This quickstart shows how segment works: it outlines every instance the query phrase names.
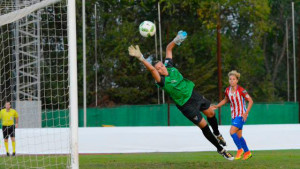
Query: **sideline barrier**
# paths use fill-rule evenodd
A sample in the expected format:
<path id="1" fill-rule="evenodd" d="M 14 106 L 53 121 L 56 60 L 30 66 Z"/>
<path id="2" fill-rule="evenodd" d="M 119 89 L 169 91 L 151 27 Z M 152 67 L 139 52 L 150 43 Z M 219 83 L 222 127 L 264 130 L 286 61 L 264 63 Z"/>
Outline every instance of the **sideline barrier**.
<path id="1" fill-rule="evenodd" d="M 160 105 L 133 105 L 123 106 L 112 108 L 91 108 L 87 109 L 87 127 L 99 127 L 103 125 L 126 126 L 168 126 L 168 114 L 167 110 L 168 110 L 167 104 L 162 104 Z M 299 124 L 299 107 L 298 103 L 290 102 L 288 103 L 267 103 L 269 104 L 261 103 L 255 103 L 250 111 L 248 119 L 246 124 Z M 170 104 L 170 126 L 194 126 L 191 122 L 183 116 L 181 112 L 178 110 L 174 104 Z M 225 105 L 227 106 L 223 106 L 221 110 L 221 119 L 222 125 L 231 125 L 231 115 L 229 103 Z M 79 113 L 79 126 L 83 128 L 83 110 L 81 109 Z M 217 117 L 218 119 L 218 111 L 216 111 Z"/>
<path id="2" fill-rule="evenodd" d="M 208 142 L 198 127 L 194 126 L 184 126 L 182 127 L 111 127 L 79 128 L 79 153 L 128 153 L 161 152 L 182 152 L 205 151 L 216 151 L 213 145 Z M 287 125 L 244 125 L 244 137 L 246 140 L 250 150 L 268 150 L 291 149 L 300 149 L 299 139 L 300 141 L 300 124 L 291 124 Z M 69 129 L 47 128 L 33 129 L 16 129 L 16 150 L 18 154 L 64 154 L 69 153 Z M 236 151 L 236 147 L 233 142 L 229 134 L 229 130 L 230 126 L 220 126 L 220 130 L 228 145 L 226 149 Z M 1 138 L 1 143 L 0 154 L 5 155 L 5 147 L 3 142 L 3 138 Z"/>
<path id="3" fill-rule="evenodd" d="M 111 108 L 87 108 L 87 127 L 100 127 L 104 125 L 123 126 L 168 126 L 168 104 L 162 104 L 160 105 L 129 105 Z M 288 103 L 270 103 L 266 104 L 260 103 L 255 103 L 252 108 L 247 120 L 247 124 L 299 124 L 299 107 L 298 103 L 290 102 Z M 68 117 L 69 117 L 67 110 L 62 110 L 60 111 L 52 111 L 42 112 L 42 127 L 68 127 L 69 121 Z M 175 105 L 171 103 L 170 108 L 170 126 L 194 126 L 191 122 L 183 116 L 181 112 L 177 109 Z M 222 125 L 231 125 L 231 116 L 229 104 L 222 107 L 221 113 Z M 79 126 L 83 128 L 83 110 L 79 109 Z M 218 111 L 216 111 L 217 117 L 218 119 Z"/>
<path id="4" fill-rule="evenodd" d="M 79 153 L 131 153 L 154 152 L 182 152 L 205 151 L 216 151 L 216 149 L 204 136 L 198 127 L 188 127 L 129 127 L 79 128 Z M 291 149 L 300 149 L 299 139 L 300 141 L 300 124 L 292 124 L 288 125 L 245 125 L 244 128 L 243 135 L 246 140 L 250 150 L 268 150 Z M 236 147 L 229 133 L 230 126 L 220 126 L 220 130 L 227 143 L 226 149 L 236 151 Z"/>

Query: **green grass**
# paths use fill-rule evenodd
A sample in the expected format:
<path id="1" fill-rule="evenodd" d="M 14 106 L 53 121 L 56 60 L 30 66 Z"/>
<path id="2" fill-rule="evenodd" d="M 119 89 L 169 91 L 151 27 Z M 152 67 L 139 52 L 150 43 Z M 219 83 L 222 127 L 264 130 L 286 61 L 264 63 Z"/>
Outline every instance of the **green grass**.
<path id="1" fill-rule="evenodd" d="M 173 153 L 153 153 L 131 154 L 120 154 L 98 155 L 80 155 L 80 169 L 113 168 L 126 168 L 130 169 L 135 168 L 141 168 L 145 169 L 152 168 L 158 169 L 163 168 L 176 168 L 181 169 L 186 168 L 190 169 L 194 168 L 209 169 L 239 168 L 247 169 L 248 168 L 262 169 L 269 168 L 273 169 L 275 168 L 290 169 L 295 168 L 300 169 L 300 150 L 280 150 L 276 151 L 252 151 L 253 157 L 250 159 L 245 161 L 241 160 L 229 161 L 225 159 L 215 152 L 211 152 Z"/>
<path id="2" fill-rule="evenodd" d="M 277 150 L 275 151 L 252 151 L 253 157 L 250 159 L 245 161 L 241 160 L 232 161 L 228 161 L 215 152 L 193 152 L 171 153 L 146 153 L 124 154 L 114 154 L 92 155 L 80 155 L 80 169 L 98 169 L 107 168 L 130 169 L 138 168 L 145 169 L 153 168 L 158 169 L 170 168 L 173 169 L 194 169 L 198 168 L 205 169 L 227 169 L 225 168 L 236 169 L 240 168 L 247 169 L 265 169 L 269 168 L 272 169 L 276 168 L 289 169 L 300 169 L 300 150 Z M 53 169 L 51 168 L 60 169 L 64 169 L 69 159 L 69 156 L 56 156 L 52 155 L 38 156 L 24 156 L 20 155 L 16 157 L 0 157 L 0 169 L 18 168 L 21 169 L 26 168 Z M 235 155 L 236 152 L 231 152 Z"/>
<path id="3" fill-rule="evenodd" d="M 66 169 L 67 164 L 70 160 L 70 156 L 64 155 L 20 155 L 20 154 L 14 157 L 12 156 L 9 157 L 5 156 L 4 155 L 0 157 L 0 169 L 25 169 L 29 168 L 40 169 L 51 169 L 55 168 L 56 169 Z"/>

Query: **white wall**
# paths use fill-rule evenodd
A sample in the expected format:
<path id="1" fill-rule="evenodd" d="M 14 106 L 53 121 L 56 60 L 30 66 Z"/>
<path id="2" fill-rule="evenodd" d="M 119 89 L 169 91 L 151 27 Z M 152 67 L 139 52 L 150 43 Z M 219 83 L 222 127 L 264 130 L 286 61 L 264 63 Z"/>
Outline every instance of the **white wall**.
<path id="1" fill-rule="evenodd" d="M 199 128 L 195 127 L 112 127 L 108 128 L 80 128 L 79 137 L 79 153 L 119 153 L 142 152 L 172 152 L 195 151 L 216 151 L 216 149 L 204 136 Z M 286 149 L 300 149 L 300 124 L 296 124 L 294 125 L 245 125 L 244 128 L 243 134 L 250 150 L 263 150 Z M 235 150 L 237 149 L 229 133 L 230 126 L 220 126 L 220 130 L 227 143 L 226 149 L 231 150 Z"/>
<path id="2" fill-rule="evenodd" d="M 17 128 L 16 131 L 16 152 L 19 154 L 65 154 L 70 152 L 69 135 L 69 128 L 26 128 L 28 129 L 22 128 Z M 1 143 L 0 154 L 6 154 L 3 137 L 2 131 L 2 129 L 0 133 Z M 10 152 L 12 152 L 11 143 L 9 138 L 9 146 Z"/>
<path id="3" fill-rule="evenodd" d="M 123 153 L 146 152 L 175 152 L 198 151 L 216 151 L 213 145 L 209 143 L 203 135 L 201 130 L 196 127 L 102 127 L 96 128 L 79 128 L 79 153 Z M 246 140 L 250 150 L 264 150 L 287 149 L 300 149 L 300 124 L 293 124 L 289 125 L 244 125 L 244 137 Z M 17 153 L 34 154 L 63 154 L 69 152 L 69 129 L 60 129 L 45 128 L 41 129 L 16 129 L 16 149 Z M 220 126 L 220 130 L 228 144 L 226 149 L 231 150 L 237 150 L 229 134 L 229 130 L 230 126 Z M 1 133 L 1 143 L 0 154 L 4 154 L 5 150 Z"/>

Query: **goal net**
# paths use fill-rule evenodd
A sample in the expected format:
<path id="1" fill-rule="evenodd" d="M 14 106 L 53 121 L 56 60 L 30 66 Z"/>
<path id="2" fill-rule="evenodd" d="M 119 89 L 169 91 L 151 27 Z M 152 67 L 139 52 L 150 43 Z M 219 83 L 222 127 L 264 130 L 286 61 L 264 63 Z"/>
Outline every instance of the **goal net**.
<path id="1" fill-rule="evenodd" d="M 71 164 L 71 145 L 69 87 L 70 82 L 68 52 L 70 50 L 68 44 L 68 4 L 67 0 L 0 0 L 0 105 L 3 110 L 6 101 L 10 101 L 13 109 L 16 109 L 19 115 L 19 126 L 15 131 L 16 157 L 12 156 L 13 151 L 11 138 L 8 139 L 9 151 L 10 156 L 7 156 L 2 130 L 0 136 L 1 140 L 0 147 L 0 153 L 2 157 L 0 159 L 0 166 L 7 168 L 70 168 Z"/>

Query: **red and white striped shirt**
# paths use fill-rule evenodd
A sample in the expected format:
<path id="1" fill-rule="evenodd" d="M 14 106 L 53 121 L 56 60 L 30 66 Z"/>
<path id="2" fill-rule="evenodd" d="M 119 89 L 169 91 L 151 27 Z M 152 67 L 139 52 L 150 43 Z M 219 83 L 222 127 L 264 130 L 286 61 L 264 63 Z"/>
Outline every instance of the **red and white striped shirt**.
<path id="1" fill-rule="evenodd" d="M 232 119 L 237 118 L 235 117 L 240 117 L 245 113 L 247 109 L 245 99 L 246 101 L 249 96 L 246 90 L 243 88 L 239 86 L 237 86 L 237 90 L 234 92 L 232 92 L 232 87 L 230 86 L 228 87 L 227 87 L 225 91 L 225 95 L 228 99 L 230 101 L 231 113 Z"/>

